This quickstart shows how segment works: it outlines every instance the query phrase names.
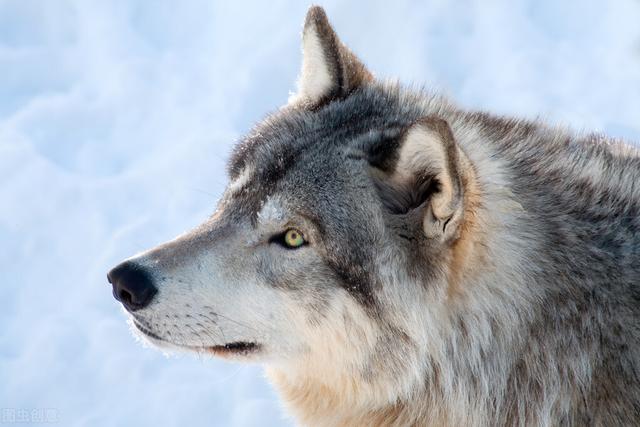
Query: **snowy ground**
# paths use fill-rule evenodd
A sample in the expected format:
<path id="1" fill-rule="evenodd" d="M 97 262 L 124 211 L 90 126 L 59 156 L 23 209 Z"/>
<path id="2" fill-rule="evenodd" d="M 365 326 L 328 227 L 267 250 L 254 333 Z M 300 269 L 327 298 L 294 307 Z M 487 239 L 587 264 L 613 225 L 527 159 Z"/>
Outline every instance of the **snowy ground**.
<path id="1" fill-rule="evenodd" d="M 299 32 L 307 5 L 297 1 L 244 2 L 186 1 L 78 1 L 0 0 L 0 422 L 20 419 L 58 421 L 60 425 L 249 426 L 287 425 L 275 395 L 257 368 L 185 356 L 169 359 L 134 342 L 104 276 L 108 268 L 123 258 L 175 235 L 207 218 L 225 184 L 224 162 L 234 141 L 265 113 L 284 103 L 295 79 L 300 60 Z M 380 77 L 395 77 L 444 90 L 464 105 L 533 117 L 537 115 L 583 130 L 602 130 L 612 135 L 640 142 L 640 1 L 495 1 L 437 2 L 323 2 L 340 35 Z"/>

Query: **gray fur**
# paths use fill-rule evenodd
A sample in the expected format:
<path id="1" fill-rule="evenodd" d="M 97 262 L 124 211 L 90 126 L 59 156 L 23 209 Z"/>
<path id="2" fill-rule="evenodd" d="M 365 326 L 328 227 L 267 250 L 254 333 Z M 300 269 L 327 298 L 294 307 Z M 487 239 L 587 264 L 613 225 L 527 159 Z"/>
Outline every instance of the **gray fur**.
<path id="1" fill-rule="evenodd" d="M 309 378 L 300 381 L 315 402 L 301 401 L 295 376 L 279 361 L 276 381 L 302 423 L 346 424 L 555 425 L 640 425 L 640 153 L 629 145 L 600 136 L 580 135 L 541 123 L 464 110 L 437 95 L 367 79 L 351 78 L 348 92 L 333 88 L 325 99 L 292 103 L 267 118 L 239 143 L 228 166 L 231 181 L 250 173 L 241 186 L 225 193 L 216 216 L 190 237 L 189 245 L 174 244 L 141 257 L 141 264 L 156 266 L 158 277 L 172 263 L 180 263 L 201 247 L 217 247 L 222 240 L 237 246 L 262 283 L 299 302 L 309 326 L 320 333 L 329 321 L 339 325 L 351 339 L 344 349 L 364 354 L 362 362 L 344 369 L 350 380 L 373 392 L 335 391 L 344 401 L 344 408 L 317 390 L 343 387 Z M 441 190 L 435 172 L 426 171 L 407 184 L 393 182 L 405 133 L 426 116 L 443 122 L 468 162 L 473 184 L 455 172 L 455 179 L 476 191 L 473 204 L 466 199 L 462 224 L 474 224 L 472 229 L 460 231 L 453 241 L 435 241 L 422 231 L 430 200 Z M 278 257 L 295 260 L 295 253 L 258 256 L 232 236 L 247 236 L 259 228 L 261 209 L 276 196 L 290 216 L 306 219 L 313 235 L 306 261 L 278 261 Z M 342 292 L 362 309 L 367 320 L 345 311 L 337 318 L 334 299 Z M 341 61 L 341 44 L 330 30 L 331 67 L 349 75 L 349 65 Z M 462 258 L 454 262 L 458 239 L 472 242 Z M 219 325 L 214 306 L 199 326 Z M 367 341 L 367 329 L 378 331 L 372 347 L 356 347 Z M 326 19 L 322 10 L 314 8 L 310 19 Z M 245 268 L 230 258 L 234 273 Z M 150 332 L 172 341 L 156 329 Z"/>

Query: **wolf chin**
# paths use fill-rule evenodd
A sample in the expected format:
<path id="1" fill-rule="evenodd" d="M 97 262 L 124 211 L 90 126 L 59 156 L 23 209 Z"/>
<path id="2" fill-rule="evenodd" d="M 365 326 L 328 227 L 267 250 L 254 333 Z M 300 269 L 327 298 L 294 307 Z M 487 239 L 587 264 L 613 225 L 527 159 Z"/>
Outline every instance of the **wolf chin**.
<path id="1" fill-rule="evenodd" d="M 473 426 L 640 425 L 640 153 L 629 145 L 597 135 L 579 135 L 545 124 L 462 109 L 440 96 L 376 80 L 359 59 L 338 39 L 321 7 L 310 8 L 304 25 L 302 69 L 297 92 L 283 108 L 265 119 L 238 143 L 227 167 L 230 182 L 213 216 L 194 230 L 121 263 L 107 274 L 115 297 L 127 308 L 134 329 L 158 347 L 209 353 L 232 360 L 260 362 L 299 423 L 312 426 L 397 425 Z"/>

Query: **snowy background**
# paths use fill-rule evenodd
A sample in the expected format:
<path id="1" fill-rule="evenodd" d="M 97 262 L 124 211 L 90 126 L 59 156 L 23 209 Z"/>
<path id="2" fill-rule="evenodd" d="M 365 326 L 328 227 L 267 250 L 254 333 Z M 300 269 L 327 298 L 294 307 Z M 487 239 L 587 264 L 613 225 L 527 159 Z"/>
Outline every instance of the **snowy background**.
<path id="1" fill-rule="evenodd" d="M 168 358 L 134 342 L 104 275 L 118 260 L 168 239 L 207 218 L 225 184 L 224 164 L 233 142 L 267 112 L 283 104 L 292 90 L 300 61 L 299 34 L 307 5 L 299 1 L 240 2 L 218 1 L 88 1 L 0 0 L 0 421 L 56 421 L 59 425 L 250 426 L 289 425 L 259 367 L 243 366 L 188 356 Z M 340 35 L 378 76 L 425 84 L 448 93 L 463 105 L 531 117 L 538 115 L 580 130 L 602 130 L 613 136 L 640 141 L 640 6 L 639 0 L 599 1 L 483 1 L 361 2 L 322 2 Z"/>

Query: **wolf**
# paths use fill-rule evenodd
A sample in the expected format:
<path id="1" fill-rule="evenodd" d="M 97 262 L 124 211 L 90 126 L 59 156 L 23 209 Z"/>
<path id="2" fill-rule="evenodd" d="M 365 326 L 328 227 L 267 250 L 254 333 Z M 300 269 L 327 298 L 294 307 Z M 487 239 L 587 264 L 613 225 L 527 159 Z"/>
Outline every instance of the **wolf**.
<path id="1" fill-rule="evenodd" d="M 595 134 L 579 134 L 543 123 L 466 110 L 439 95 L 378 80 L 339 39 L 320 6 L 309 9 L 303 29 L 303 59 L 298 88 L 287 104 L 261 122 L 237 144 L 228 164 L 229 183 L 213 215 L 194 230 L 124 261 L 107 274 L 116 299 L 125 306 L 134 329 L 157 347 L 205 353 L 236 361 L 261 363 L 298 423 L 313 426 L 533 426 L 640 426 L 640 152 L 633 146 Z"/>

